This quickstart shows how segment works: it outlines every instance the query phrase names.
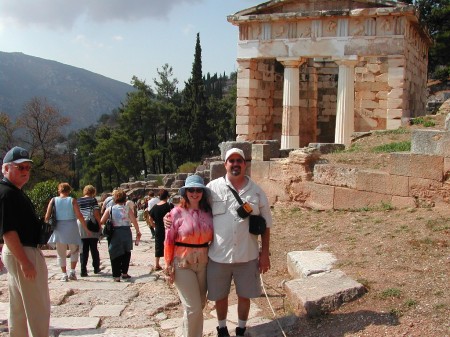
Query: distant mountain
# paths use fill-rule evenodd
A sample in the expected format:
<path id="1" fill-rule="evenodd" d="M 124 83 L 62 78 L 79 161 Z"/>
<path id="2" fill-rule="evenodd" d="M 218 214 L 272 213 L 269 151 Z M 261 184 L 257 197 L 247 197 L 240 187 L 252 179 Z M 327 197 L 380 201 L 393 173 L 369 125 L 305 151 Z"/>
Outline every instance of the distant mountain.
<path id="1" fill-rule="evenodd" d="M 14 121 L 22 112 L 24 104 L 34 97 L 45 97 L 50 104 L 58 108 L 63 116 L 70 117 L 72 123 L 68 126 L 68 130 L 75 130 L 86 127 L 97 122 L 101 114 L 109 114 L 114 109 L 120 107 L 120 103 L 125 101 L 127 92 L 135 90 L 132 86 L 83 69 L 48 60 L 19 53 L 10 53 L 0 52 L 0 112 L 6 112 Z"/>

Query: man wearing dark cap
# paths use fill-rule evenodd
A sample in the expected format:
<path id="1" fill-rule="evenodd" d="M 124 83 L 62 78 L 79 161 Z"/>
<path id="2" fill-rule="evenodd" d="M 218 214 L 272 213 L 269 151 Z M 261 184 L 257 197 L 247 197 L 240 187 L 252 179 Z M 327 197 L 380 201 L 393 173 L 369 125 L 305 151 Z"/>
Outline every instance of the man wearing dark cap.
<path id="1" fill-rule="evenodd" d="M 8 324 L 10 337 L 49 337 L 50 303 L 48 284 L 48 272 L 44 256 L 38 247 L 40 227 L 39 221 L 32 202 L 22 190 L 23 186 L 28 182 L 33 162 L 26 150 L 20 147 L 14 147 L 3 157 L 2 172 L 4 177 L 0 182 L 0 233 L 3 237 L 5 244 L 1 255 L 8 272 L 8 280 L 10 311 Z"/>

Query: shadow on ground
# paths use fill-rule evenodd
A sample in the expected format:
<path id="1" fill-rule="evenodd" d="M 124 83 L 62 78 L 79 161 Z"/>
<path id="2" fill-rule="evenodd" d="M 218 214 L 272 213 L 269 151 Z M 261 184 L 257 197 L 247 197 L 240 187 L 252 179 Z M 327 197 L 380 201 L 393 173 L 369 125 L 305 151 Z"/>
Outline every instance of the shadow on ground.
<path id="1" fill-rule="evenodd" d="M 251 336 L 266 337 L 283 337 L 283 334 L 280 327 L 280 324 L 287 337 L 343 337 L 351 333 L 356 333 L 362 331 L 368 326 L 373 325 L 395 326 L 399 324 L 398 318 L 394 315 L 387 313 L 381 313 L 370 311 L 359 311 L 354 313 L 338 314 L 331 314 L 316 318 L 308 318 L 305 316 L 298 317 L 293 315 L 280 318 L 269 323 L 259 325 L 252 328 Z"/>

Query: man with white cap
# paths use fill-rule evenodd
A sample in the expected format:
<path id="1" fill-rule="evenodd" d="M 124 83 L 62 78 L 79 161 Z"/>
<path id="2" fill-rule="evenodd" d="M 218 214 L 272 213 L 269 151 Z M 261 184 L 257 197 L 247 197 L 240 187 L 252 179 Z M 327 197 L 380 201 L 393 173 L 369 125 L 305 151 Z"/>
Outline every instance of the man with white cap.
<path id="1" fill-rule="evenodd" d="M 236 336 L 244 336 L 250 308 L 250 299 L 260 297 L 261 293 L 260 273 L 266 273 L 270 267 L 269 249 L 270 231 L 272 220 L 269 203 L 265 192 L 245 174 L 246 164 L 244 152 L 236 147 L 226 151 L 225 160 L 226 175 L 210 182 L 207 186 L 211 191 L 211 202 L 213 217 L 214 237 L 208 253 L 209 259 L 207 271 L 208 299 L 215 301 L 219 326 L 217 327 L 218 337 L 230 336 L 226 324 L 228 308 L 228 298 L 232 279 L 234 279 L 238 301 L 238 326 L 236 330 Z M 241 206 L 231 189 L 235 191 L 243 202 L 250 206 L 251 215 L 262 215 L 266 221 L 267 228 L 261 236 L 261 250 L 259 247 L 258 236 L 249 232 L 249 217 L 242 218 L 236 210 Z"/>
<path id="2" fill-rule="evenodd" d="M 2 253 L 3 260 L 8 272 L 9 304 L 9 337 L 49 337 L 50 310 L 50 303 L 48 283 L 48 271 L 44 256 L 38 247 L 40 228 L 40 224 L 32 202 L 22 190 L 23 186 L 28 182 L 33 162 L 25 149 L 20 147 L 14 147 L 3 157 L 2 172 L 4 176 L 0 183 L 0 233 L 3 237 L 5 243 Z"/>

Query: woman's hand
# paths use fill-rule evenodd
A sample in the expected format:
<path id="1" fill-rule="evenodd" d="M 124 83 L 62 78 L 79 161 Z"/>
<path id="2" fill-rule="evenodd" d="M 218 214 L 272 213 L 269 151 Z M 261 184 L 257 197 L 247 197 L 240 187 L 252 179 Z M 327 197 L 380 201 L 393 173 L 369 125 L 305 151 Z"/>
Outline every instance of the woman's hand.
<path id="1" fill-rule="evenodd" d="M 165 266 L 164 273 L 166 275 L 166 279 L 169 284 L 173 284 L 174 282 L 174 270 L 173 266 L 169 265 L 170 266 L 166 267 Z"/>

